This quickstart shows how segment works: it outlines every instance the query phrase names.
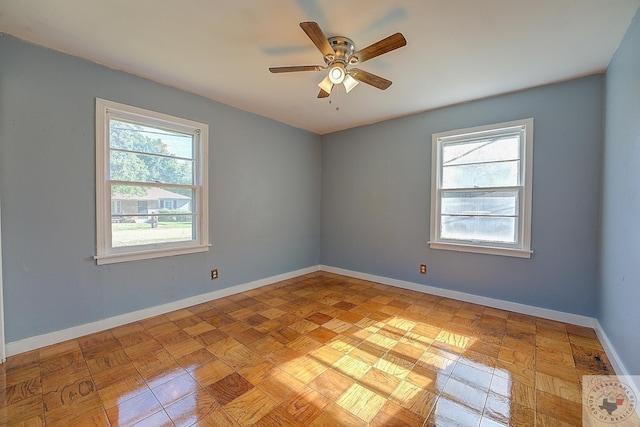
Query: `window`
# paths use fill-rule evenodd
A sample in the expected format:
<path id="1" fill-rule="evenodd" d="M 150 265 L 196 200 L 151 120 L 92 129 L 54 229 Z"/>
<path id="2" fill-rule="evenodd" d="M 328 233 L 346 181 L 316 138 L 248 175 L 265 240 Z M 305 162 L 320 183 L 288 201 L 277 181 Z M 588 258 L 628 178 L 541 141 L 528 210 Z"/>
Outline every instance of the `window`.
<path id="1" fill-rule="evenodd" d="M 103 264 L 206 251 L 208 250 L 207 153 L 208 125 L 100 99 L 96 99 L 96 128 L 97 162 L 96 166 L 97 236 L 97 264 Z M 179 206 L 179 215 L 175 210 Z"/>
<path id="2" fill-rule="evenodd" d="M 432 137 L 432 178 L 430 248 L 530 258 L 532 161 L 533 145 L 533 118 L 517 121 L 435 134 Z"/>

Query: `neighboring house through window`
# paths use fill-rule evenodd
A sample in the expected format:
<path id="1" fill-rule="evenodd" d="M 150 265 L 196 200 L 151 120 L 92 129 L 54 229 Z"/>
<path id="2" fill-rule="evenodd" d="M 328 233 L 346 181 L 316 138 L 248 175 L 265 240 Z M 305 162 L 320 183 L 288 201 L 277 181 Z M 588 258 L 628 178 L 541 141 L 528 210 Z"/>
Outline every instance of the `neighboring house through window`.
<path id="1" fill-rule="evenodd" d="M 208 125 L 192 121 L 96 98 L 97 196 L 97 264 L 104 264 L 197 252 L 208 251 L 207 178 L 207 159 Z"/>
<path id="2" fill-rule="evenodd" d="M 533 134 L 533 118 L 506 123 L 434 134 L 432 136 L 432 179 L 430 248 L 530 258 L 532 252 L 530 247 L 531 225 L 531 201 Z"/>

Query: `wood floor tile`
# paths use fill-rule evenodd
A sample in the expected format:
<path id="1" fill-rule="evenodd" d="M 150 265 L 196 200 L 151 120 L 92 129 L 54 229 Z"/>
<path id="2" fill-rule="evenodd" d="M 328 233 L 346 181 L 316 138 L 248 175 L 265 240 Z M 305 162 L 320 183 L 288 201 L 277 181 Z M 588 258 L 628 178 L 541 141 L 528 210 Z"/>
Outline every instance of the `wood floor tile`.
<path id="1" fill-rule="evenodd" d="M 536 371 L 540 372 L 572 382 L 576 382 L 578 378 L 577 372 L 574 366 L 568 366 L 564 364 L 551 360 L 547 360 L 540 358 L 536 358 Z"/>
<path id="2" fill-rule="evenodd" d="M 204 347 L 211 345 L 228 338 L 228 335 L 218 329 L 210 330 L 196 335 L 194 337 L 197 341 L 201 343 Z"/>
<path id="3" fill-rule="evenodd" d="M 499 360 L 498 359 L 496 363 L 496 367 L 494 370 L 494 375 L 510 378 L 515 381 L 521 382 L 526 385 L 533 386 L 535 381 L 535 372 L 534 370 L 522 367 L 522 366 Z"/>
<path id="4" fill-rule="evenodd" d="M 327 369 L 311 381 L 308 385 L 311 388 L 320 393 L 332 401 L 334 401 L 348 388 L 353 384 L 353 380 L 343 375 L 342 375 L 331 369 Z"/>
<path id="5" fill-rule="evenodd" d="M 325 409 L 310 425 L 310 427 L 334 427 L 338 426 L 345 427 L 366 427 L 367 423 L 363 420 L 350 413 L 340 406 L 334 403 L 325 408 Z"/>
<path id="6" fill-rule="evenodd" d="M 310 321 L 319 325 L 321 325 L 331 320 L 333 318 L 332 317 L 322 313 L 318 312 L 315 313 L 310 315 L 305 318 L 306 320 Z"/>
<path id="7" fill-rule="evenodd" d="M 248 348 L 233 338 L 228 338 L 207 347 L 207 349 L 223 361 L 228 365 L 236 370 L 260 359 L 258 356 Z"/>
<path id="8" fill-rule="evenodd" d="M 536 334 L 536 347 L 542 347 L 567 353 L 571 353 L 571 346 L 568 340 L 561 340 L 550 338 L 544 337 Z"/>
<path id="9" fill-rule="evenodd" d="M 389 353 L 395 356 L 399 357 L 408 361 L 414 363 L 421 357 L 424 352 L 424 349 L 401 342 L 398 342 L 393 348 L 389 350 Z"/>
<path id="10" fill-rule="evenodd" d="M 216 400 L 221 405 L 226 405 L 253 388 L 254 386 L 237 372 L 235 372 L 206 387 L 206 389 Z"/>
<path id="11" fill-rule="evenodd" d="M 101 355 L 91 359 L 86 359 L 87 365 L 92 375 L 94 375 L 114 367 L 125 365 L 130 363 L 130 360 L 123 349 L 121 348 L 112 352 Z"/>
<path id="12" fill-rule="evenodd" d="M 0 408 L 0 425 L 8 425 L 6 426 L 22 423 L 32 419 L 35 423 L 39 419 L 44 419 L 44 411 L 42 397 L 37 395 L 35 395 L 25 399 L 20 400 L 12 404 Z"/>
<path id="13" fill-rule="evenodd" d="M 463 353 L 458 360 L 458 363 L 460 363 L 474 367 L 474 368 L 492 373 L 497 365 L 496 358 L 480 353 L 470 350 L 468 350 Z"/>
<path id="14" fill-rule="evenodd" d="M 331 401 L 323 395 L 309 387 L 305 387 L 301 392 L 281 404 L 282 408 L 292 415 L 298 421 L 305 426 L 314 421 Z"/>
<path id="15" fill-rule="evenodd" d="M 61 382 L 53 384 L 49 384 L 45 381 L 42 392 L 45 412 L 51 411 L 61 407 L 76 406 L 80 403 L 86 403 L 92 400 L 98 399 L 97 391 L 93 382 L 90 377 L 77 378 L 72 381 L 64 383 Z"/>
<path id="16" fill-rule="evenodd" d="M 135 331 L 129 334 L 121 336 L 117 338 L 121 346 L 125 348 L 132 347 L 139 344 L 156 339 L 147 331 L 143 329 L 141 330 Z"/>
<path id="17" fill-rule="evenodd" d="M 128 376 L 119 381 L 98 389 L 98 393 L 103 403 L 103 406 L 108 409 L 145 392 L 150 390 L 145 382 L 139 374 L 134 376 Z"/>
<path id="18" fill-rule="evenodd" d="M 332 369 L 346 377 L 350 378 L 357 381 L 359 379 L 371 368 L 371 366 L 360 360 L 353 357 L 349 355 L 345 355 L 337 361 L 332 365 Z"/>
<path id="19" fill-rule="evenodd" d="M 187 372 L 191 372 L 199 367 L 218 359 L 214 355 L 204 348 L 201 348 L 197 350 L 181 357 L 177 359 L 178 364 L 186 370 Z"/>
<path id="20" fill-rule="evenodd" d="M 483 391 L 487 391 L 489 390 L 493 374 L 484 370 L 479 369 L 472 366 L 461 363 L 457 363 L 451 374 L 451 378 L 455 379 L 469 385 L 474 388 Z"/>
<path id="21" fill-rule="evenodd" d="M 581 387 L 577 382 L 572 382 L 545 374 L 541 372 L 536 372 L 536 389 L 571 401 L 579 404 L 582 402 Z"/>
<path id="22" fill-rule="evenodd" d="M 536 410 L 541 413 L 558 419 L 573 425 L 580 425 L 582 418 L 582 408 L 581 404 L 538 390 L 536 392 Z"/>
<path id="23" fill-rule="evenodd" d="M 224 409 L 220 407 L 215 409 L 202 419 L 197 421 L 193 426 L 202 427 L 238 427 L 241 425 Z"/>
<path id="24" fill-rule="evenodd" d="M 38 353 L 40 361 L 41 360 L 54 357 L 62 354 L 69 353 L 75 351 L 81 350 L 80 346 L 77 340 L 70 340 L 61 343 L 45 347 L 35 351 L 18 355 L 17 358 L 25 358 L 26 360 L 22 362 L 24 364 L 29 357 L 33 358 L 31 360 L 38 364 Z"/>
<path id="25" fill-rule="evenodd" d="M 440 394 L 444 388 L 450 377 L 448 373 L 437 372 L 419 365 L 415 365 L 406 377 L 406 381 L 408 381 L 415 385 L 436 395 Z"/>
<path id="26" fill-rule="evenodd" d="M 546 414 L 538 413 L 535 416 L 536 426 L 541 427 L 575 427 L 575 424 L 565 422 Z M 583 426 L 586 427 L 588 426 Z"/>
<path id="27" fill-rule="evenodd" d="M 42 393 L 42 387 L 41 378 L 38 376 L 26 378 L 24 382 L 17 383 L 7 386 L 0 390 L 0 408 L 11 405 L 23 400 L 28 399 L 34 396 L 40 397 Z"/>
<path id="28" fill-rule="evenodd" d="M 279 404 L 295 395 L 305 387 L 305 384 L 283 371 L 280 371 L 256 386 L 267 395 L 269 398 Z"/>
<path id="29" fill-rule="evenodd" d="M 573 344 L 571 346 L 572 352 L 579 375 L 614 375 L 615 373 L 609 360 L 604 351 L 588 347 Z"/>
<path id="30" fill-rule="evenodd" d="M 499 394 L 508 398 L 512 401 L 519 404 L 519 405 L 533 409 L 535 406 L 535 390 L 533 386 L 526 385 L 512 380 L 511 378 L 507 378 L 496 375 L 494 375 L 491 382 L 490 391 L 494 393 Z"/>
<path id="31" fill-rule="evenodd" d="M 345 391 L 336 402 L 336 403 L 349 412 L 365 421 L 370 422 L 375 416 L 382 406 L 386 403 L 386 399 L 366 388 L 358 384 L 353 384 L 350 388 Z"/>
<path id="32" fill-rule="evenodd" d="M 252 426 L 259 420 L 272 410 L 272 409 L 278 405 L 263 392 L 256 388 L 254 388 L 224 406 L 225 410 L 242 426 Z"/>
<path id="33" fill-rule="evenodd" d="M 14 356 L 0 367 L 0 425 L 23 426 L 116 426 L 332 426 L 472 426 L 480 427 L 580 425 L 581 417 L 581 375 L 613 373 L 612 366 L 593 329 L 544 319 L 320 271 Z"/>
<path id="34" fill-rule="evenodd" d="M 440 397 L 432 410 L 424 425 L 426 427 L 441 427 L 448 426 L 453 427 L 476 426 L 480 423 L 481 415 L 480 413 L 447 398 Z"/>
<path id="35" fill-rule="evenodd" d="M 528 369 L 535 369 L 535 357 L 534 353 L 526 353 L 504 347 L 500 351 L 498 355 L 498 359 L 521 366 Z"/>
<path id="36" fill-rule="evenodd" d="M 163 409 L 163 408 L 150 390 L 107 409 L 107 415 L 112 425 L 132 425 Z"/>
<path id="37" fill-rule="evenodd" d="M 174 424 L 165 411 L 161 410 L 134 424 L 132 427 L 170 427 L 174 426 Z"/>
<path id="38" fill-rule="evenodd" d="M 338 335 L 338 333 L 326 328 L 321 326 L 307 333 L 306 336 L 315 340 L 323 344 L 328 342 Z"/>
<path id="39" fill-rule="evenodd" d="M 304 427 L 308 424 L 304 424 L 295 419 L 294 416 L 281 406 L 277 406 L 269 412 L 258 421 L 255 424 L 256 427 Z"/>
<path id="40" fill-rule="evenodd" d="M 359 383 L 377 394 L 387 399 L 402 381 L 398 378 L 376 368 L 372 368 L 357 382 Z"/>
<path id="41" fill-rule="evenodd" d="M 166 412 L 172 421 L 177 426 L 191 426 L 198 421 L 204 419 L 220 407 L 207 392 L 199 388 L 195 393 L 189 395 L 164 408 Z"/>
<path id="42" fill-rule="evenodd" d="M 423 418 L 426 418 L 435 404 L 437 397 L 438 396 L 407 381 L 403 381 L 393 392 L 390 399 L 402 407 L 418 415 Z"/>
<path id="43" fill-rule="evenodd" d="M 277 369 L 275 365 L 263 359 L 258 359 L 257 361 L 245 366 L 238 370 L 238 373 L 254 385 L 258 384 L 276 373 Z"/>
<path id="44" fill-rule="evenodd" d="M 215 330 L 215 327 L 208 322 L 202 321 L 202 322 L 195 324 L 195 325 L 184 328 L 184 331 L 188 334 L 192 336 L 196 336 L 209 331 Z"/>
<path id="45" fill-rule="evenodd" d="M 182 375 L 166 382 L 152 389 L 153 393 L 163 406 L 166 407 L 188 395 L 193 394 L 202 388 L 193 377 L 186 373 Z"/>
<path id="46" fill-rule="evenodd" d="M 522 421 L 528 420 L 533 421 L 530 417 L 533 415 L 533 410 L 529 408 L 520 405 L 512 401 L 508 398 L 504 396 L 490 392 L 487 397 L 483 414 L 483 416 L 488 418 L 503 425 L 526 425 L 533 425 L 529 423 L 522 424 Z"/>
<path id="47" fill-rule="evenodd" d="M 445 386 L 441 395 L 447 398 L 448 400 L 456 402 L 474 411 L 482 412 L 485 404 L 488 393 L 488 391 L 479 390 L 466 383 L 451 377 Z"/>
<path id="48" fill-rule="evenodd" d="M 573 336 L 577 336 L 592 339 L 597 340 L 597 336 L 594 330 L 591 328 L 575 325 L 567 324 L 565 327 L 569 337 Z"/>
<path id="49" fill-rule="evenodd" d="M 412 412 L 405 408 L 391 401 L 388 400 L 371 422 L 369 426 L 376 427 L 417 427 L 422 426 L 425 418 Z"/>
<path id="50" fill-rule="evenodd" d="M 414 364 L 406 360 L 388 353 L 380 358 L 373 366 L 389 374 L 401 379 L 404 379 Z"/>
<path id="51" fill-rule="evenodd" d="M 455 366 L 456 361 L 438 354 L 433 353 L 428 349 L 418 360 L 416 364 L 437 372 L 448 374 L 452 372 Z"/>
<path id="52" fill-rule="evenodd" d="M 217 359 L 193 370 L 190 374 L 194 379 L 196 379 L 201 386 L 205 387 L 218 381 L 234 372 L 235 371 L 222 361 Z"/>
<path id="53" fill-rule="evenodd" d="M 322 343 L 306 335 L 302 335 L 295 340 L 287 344 L 287 346 L 295 350 L 304 354 L 312 351 L 321 347 L 322 347 Z"/>
<path id="54" fill-rule="evenodd" d="M 103 426 L 107 427 L 111 425 L 103 408 L 98 404 L 100 403 L 96 402 L 90 406 L 85 404 L 71 408 L 59 408 L 46 414 L 46 424 L 54 426 Z M 29 425 L 27 422 L 25 425 Z"/>

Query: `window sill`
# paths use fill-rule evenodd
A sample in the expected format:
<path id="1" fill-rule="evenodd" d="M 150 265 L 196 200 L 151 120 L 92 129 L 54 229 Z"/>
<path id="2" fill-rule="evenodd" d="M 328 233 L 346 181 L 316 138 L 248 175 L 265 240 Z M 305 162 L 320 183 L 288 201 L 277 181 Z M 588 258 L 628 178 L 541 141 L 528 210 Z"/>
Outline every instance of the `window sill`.
<path id="1" fill-rule="evenodd" d="M 478 245 L 470 245 L 454 243 L 434 242 L 428 242 L 431 249 L 445 250 L 485 254 L 523 258 L 531 258 L 533 251 L 529 250 L 480 246 Z"/>
<path id="2" fill-rule="evenodd" d="M 172 256 L 194 253 L 205 252 L 209 250 L 210 244 L 205 245 L 194 246 L 175 248 L 170 248 L 150 251 L 138 252 L 129 252 L 106 254 L 94 256 L 97 265 L 101 265 L 140 260 L 149 259 Z"/>

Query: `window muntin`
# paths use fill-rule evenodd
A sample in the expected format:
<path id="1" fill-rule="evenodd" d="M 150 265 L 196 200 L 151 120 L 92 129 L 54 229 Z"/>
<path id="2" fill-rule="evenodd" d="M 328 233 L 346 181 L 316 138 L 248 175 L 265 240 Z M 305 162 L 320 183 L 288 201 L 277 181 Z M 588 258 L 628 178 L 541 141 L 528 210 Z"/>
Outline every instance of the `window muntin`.
<path id="1" fill-rule="evenodd" d="M 445 249 L 525 257 L 530 257 L 530 230 L 532 143 L 533 119 L 518 121 L 470 129 L 434 134 L 432 138 L 433 161 L 432 182 L 432 212 L 430 246 L 436 249 Z"/>
<path id="2" fill-rule="evenodd" d="M 96 99 L 97 155 L 97 203 L 98 247 L 96 259 L 99 264 L 150 258 L 208 250 L 207 221 L 207 183 L 206 174 L 208 127 L 204 124 L 108 101 Z"/>

